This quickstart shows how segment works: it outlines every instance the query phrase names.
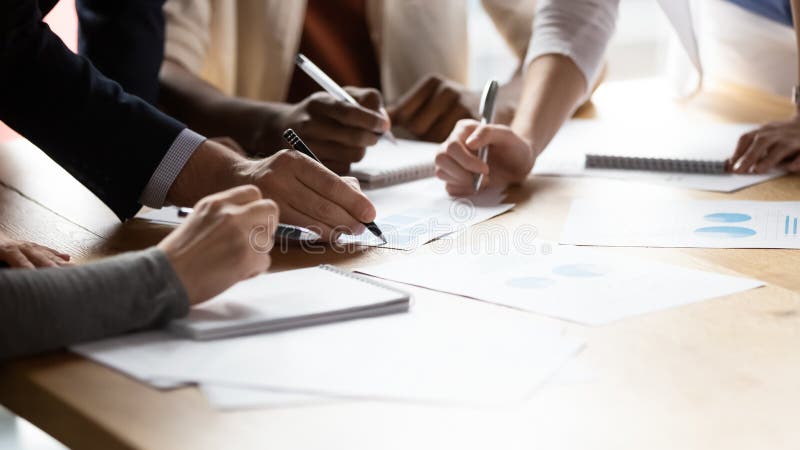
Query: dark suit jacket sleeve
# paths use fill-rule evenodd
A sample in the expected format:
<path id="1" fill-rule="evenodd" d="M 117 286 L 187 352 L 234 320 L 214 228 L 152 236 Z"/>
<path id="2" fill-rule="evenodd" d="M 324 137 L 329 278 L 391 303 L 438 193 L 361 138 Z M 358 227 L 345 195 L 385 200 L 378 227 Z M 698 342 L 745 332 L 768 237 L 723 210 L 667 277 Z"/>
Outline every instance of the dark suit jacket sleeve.
<path id="1" fill-rule="evenodd" d="M 131 217 L 139 208 L 139 197 L 161 160 L 185 125 L 167 116 L 137 97 L 126 94 L 118 84 L 105 77 L 86 59 L 71 52 L 42 20 L 42 14 L 35 0 L 2 0 L 0 4 L 0 119 L 39 147 L 97 195 L 122 219 Z"/>
<path id="2" fill-rule="evenodd" d="M 119 83 L 126 92 L 136 95 L 152 104 L 157 104 L 158 86 L 158 76 L 164 53 L 165 25 L 163 11 L 164 0 L 76 0 L 79 22 L 79 53 L 89 59 L 103 74 Z"/>

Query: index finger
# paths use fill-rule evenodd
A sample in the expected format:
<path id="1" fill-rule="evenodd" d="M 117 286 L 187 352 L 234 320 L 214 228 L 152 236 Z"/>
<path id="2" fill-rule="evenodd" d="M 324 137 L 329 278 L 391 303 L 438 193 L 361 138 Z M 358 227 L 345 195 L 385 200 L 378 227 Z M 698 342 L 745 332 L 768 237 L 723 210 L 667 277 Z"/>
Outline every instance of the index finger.
<path id="1" fill-rule="evenodd" d="M 303 158 L 303 164 L 313 164 L 318 168 L 314 170 L 296 170 L 298 180 L 321 196 L 338 205 L 356 220 L 360 222 L 370 222 L 374 220 L 376 213 L 374 206 L 362 192 L 320 164 L 308 158 Z"/>
<path id="2" fill-rule="evenodd" d="M 343 101 L 333 101 L 328 103 L 324 103 L 311 102 L 308 107 L 311 114 L 327 117 L 342 125 L 368 130 L 377 133 L 383 133 L 389 125 L 387 119 L 380 112 L 371 110 L 360 105 L 356 105 Z"/>

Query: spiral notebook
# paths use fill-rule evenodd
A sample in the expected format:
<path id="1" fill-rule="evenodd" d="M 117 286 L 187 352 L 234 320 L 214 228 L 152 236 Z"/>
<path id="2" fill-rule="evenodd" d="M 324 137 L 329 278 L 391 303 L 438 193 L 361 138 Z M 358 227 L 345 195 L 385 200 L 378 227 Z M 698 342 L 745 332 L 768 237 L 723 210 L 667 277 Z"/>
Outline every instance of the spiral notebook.
<path id="1" fill-rule="evenodd" d="M 725 159 L 716 160 L 704 159 L 692 159 L 647 157 L 635 156 L 592 154 L 585 154 L 585 168 L 608 169 L 636 170 L 645 171 L 672 172 L 704 174 L 726 174 L 727 163 Z"/>
<path id="2" fill-rule="evenodd" d="M 368 148 L 365 157 L 360 161 L 352 166 L 349 175 L 356 178 L 367 187 L 374 188 L 397 184 L 433 176 L 435 169 L 435 157 L 437 150 L 437 144 L 410 140 L 398 139 L 397 146 L 382 138 L 375 146 Z"/>
<path id="3" fill-rule="evenodd" d="M 756 125 L 748 124 L 706 123 L 685 121 L 669 126 L 662 123 L 635 126 L 624 123 L 616 123 L 588 120 L 576 120 L 571 124 L 581 149 L 585 154 L 585 167 L 593 169 L 616 169 L 640 171 L 719 175 L 727 172 L 727 160 L 733 153 L 742 134 L 752 129 Z"/>
<path id="4" fill-rule="evenodd" d="M 360 275 L 328 265 L 321 265 L 316 267 L 261 275 L 239 283 L 211 300 L 191 309 L 187 317 L 170 322 L 168 330 L 178 335 L 197 340 L 206 340 L 232 337 L 250 334 L 271 332 L 408 311 L 411 298 L 409 294 Z"/>

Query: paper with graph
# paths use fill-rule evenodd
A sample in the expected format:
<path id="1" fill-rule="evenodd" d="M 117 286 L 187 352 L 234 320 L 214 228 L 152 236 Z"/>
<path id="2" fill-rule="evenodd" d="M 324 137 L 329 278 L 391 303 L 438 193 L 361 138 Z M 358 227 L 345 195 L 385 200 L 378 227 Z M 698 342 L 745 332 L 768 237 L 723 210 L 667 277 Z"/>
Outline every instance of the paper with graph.
<path id="1" fill-rule="evenodd" d="M 367 231 L 358 236 L 344 235 L 340 237 L 339 243 L 381 247 L 405 250 L 412 250 L 438 238 L 484 221 L 510 210 L 515 205 L 502 203 L 505 197 L 500 189 L 489 189 L 468 198 L 452 198 L 446 193 L 444 182 L 434 178 L 430 178 L 364 192 L 373 203 L 379 214 L 375 221 L 384 233 L 387 243 L 383 243 Z"/>
<path id="2" fill-rule="evenodd" d="M 731 294 L 763 285 L 760 281 L 690 269 L 634 258 L 605 250 L 574 247 L 557 246 L 551 254 L 516 255 L 512 254 L 478 255 L 455 252 L 441 255 L 419 256 L 411 260 L 403 259 L 357 270 L 363 273 L 391 280 L 473 298 L 590 325 L 600 325 L 624 318 Z"/>
<path id="3" fill-rule="evenodd" d="M 648 247 L 748 248 L 800 248 L 800 202 L 668 200 L 631 201 L 576 199 L 572 204 L 561 238 L 561 244 Z"/>

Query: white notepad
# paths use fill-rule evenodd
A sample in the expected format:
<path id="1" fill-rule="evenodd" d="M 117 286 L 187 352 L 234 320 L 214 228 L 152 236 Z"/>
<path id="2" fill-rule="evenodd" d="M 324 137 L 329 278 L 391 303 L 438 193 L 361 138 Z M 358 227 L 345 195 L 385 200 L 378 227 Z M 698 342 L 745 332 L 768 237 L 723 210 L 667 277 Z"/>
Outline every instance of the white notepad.
<path id="1" fill-rule="evenodd" d="M 360 161 L 352 166 L 349 175 L 356 178 L 370 188 L 378 187 L 401 183 L 423 178 L 433 177 L 435 169 L 435 157 L 438 145 L 431 143 L 399 139 L 395 145 L 382 138 L 376 145 L 367 149 L 366 156 Z"/>
<path id="2" fill-rule="evenodd" d="M 323 265 L 318 267 L 261 275 L 237 284 L 213 299 L 192 309 L 187 317 L 170 322 L 168 329 L 178 335 L 198 340 L 205 340 L 268 332 L 408 311 L 410 302 L 409 294 L 384 285 L 375 281 L 329 265 Z"/>

